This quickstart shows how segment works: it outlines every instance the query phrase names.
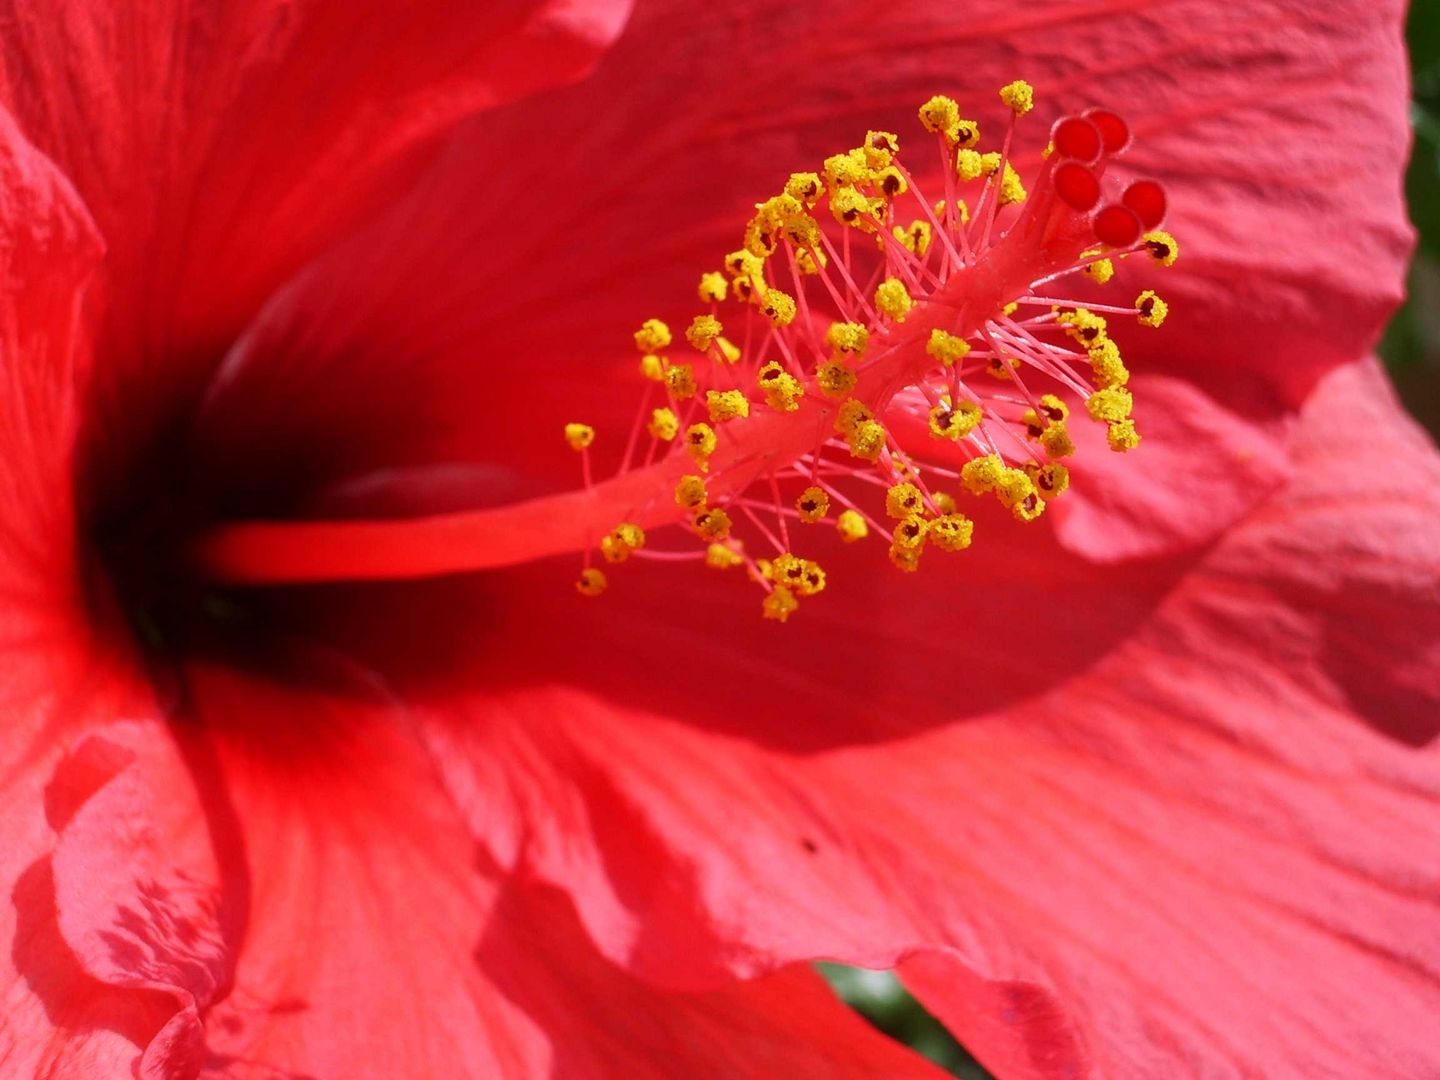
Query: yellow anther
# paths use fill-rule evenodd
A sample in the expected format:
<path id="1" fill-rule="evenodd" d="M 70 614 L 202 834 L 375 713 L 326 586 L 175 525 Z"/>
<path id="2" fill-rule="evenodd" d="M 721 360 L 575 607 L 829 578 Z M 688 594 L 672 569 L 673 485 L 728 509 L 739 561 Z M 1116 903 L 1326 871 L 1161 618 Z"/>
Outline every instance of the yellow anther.
<path id="1" fill-rule="evenodd" d="M 919 120 L 928 132 L 944 135 L 952 145 L 958 136 L 960 117 L 957 101 L 947 96 L 936 95 L 923 104 L 919 109 Z"/>
<path id="2" fill-rule="evenodd" d="M 790 589 L 784 586 L 777 586 L 766 595 L 762 603 L 762 611 L 765 618 L 785 623 L 790 615 L 798 608 L 798 602 Z"/>
<path id="3" fill-rule="evenodd" d="M 771 580 L 781 585 L 792 586 L 797 584 L 803 572 L 803 560 L 790 552 L 782 552 L 771 559 L 769 574 Z"/>
<path id="4" fill-rule="evenodd" d="M 928 425 L 932 436 L 936 438 L 957 440 L 961 437 L 956 422 L 956 414 L 947 400 L 943 400 L 930 409 L 928 415 Z"/>
<path id="5" fill-rule="evenodd" d="M 842 186 L 833 190 L 830 197 L 829 204 L 833 216 L 840 223 L 858 228 L 862 231 L 869 232 L 874 230 L 874 219 L 884 208 L 883 200 L 870 198 L 852 186 Z"/>
<path id="6" fill-rule="evenodd" d="M 777 244 L 774 232 L 766 227 L 764 223 L 758 219 L 753 219 L 746 224 L 743 240 L 745 250 L 755 256 L 766 258 L 775 252 Z"/>
<path id="7" fill-rule="evenodd" d="M 956 169 L 957 177 L 963 182 L 970 182 L 981 176 L 985 169 L 982 157 L 978 152 L 968 148 L 963 148 L 957 151 L 956 162 Z"/>
<path id="8" fill-rule="evenodd" d="M 728 254 L 725 258 L 724 263 L 725 270 L 731 276 L 732 281 L 737 278 L 762 278 L 764 269 L 764 260 L 750 252 L 745 250 L 738 250 Z"/>
<path id="9" fill-rule="evenodd" d="M 1002 161 L 1001 153 L 992 151 L 980 154 L 981 170 L 984 175 L 991 176 L 995 174 L 1000 168 Z"/>
<path id="10" fill-rule="evenodd" d="M 791 174 L 785 185 L 784 191 L 807 207 L 813 207 L 824 193 L 824 186 L 819 175 L 812 172 L 800 172 Z"/>
<path id="11" fill-rule="evenodd" d="M 1020 369 L 1021 364 L 1018 358 L 1011 357 L 1007 358 L 993 357 L 988 362 L 986 366 L 986 372 L 996 379 L 1004 381 L 1013 381 L 1013 371 Z"/>
<path id="12" fill-rule="evenodd" d="M 943 491 L 937 491 L 932 494 L 931 499 L 937 511 L 942 515 L 955 513 L 957 509 L 957 504 L 953 495 Z"/>
<path id="13" fill-rule="evenodd" d="M 745 418 L 749 416 L 750 402 L 743 392 L 736 390 L 721 391 L 709 390 L 706 394 L 706 401 L 711 424 L 723 423 L 738 418 Z"/>
<path id="14" fill-rule="evenodd" d="M 1138 320 L 1141 324 L 1153 327 L 1159 327 L 1164 321 L 1168 313 L 1168 306 L 1153 290 L 1146 290 L 1137 297 L 1136 306 L 1139 313 Z"/>
<path id="15" fill-rule="evenodd" d="M 603 557 L 610 563 L 621 563 L 627 560 L 633 551 L 643 549 L 645 542 L 644 530 L 632 523 L 622 523 L 599 542 Z"/>
<path id="16" fill-rule="evenodd" d="M 777 362 L 771 361 L 762 367 L 757 374 L 757 382 L 769 406 L 779 412 L 795 412 L 799 407 L 799 401 L 804 395 L 804 386 Z"/>
<path id="17" fill-rule="evenodd" d="M 686 474 L 677 482 L 674 494 L 675 503 L 681 508 L 692 511 L 700 509 L 706 505 L 708 500 L 708 492 L 705 480 L 698 475 Z"/>
<path id="18" fill-rule="evenodd" d="M 715 542 L 709 545 L 706 551 L 705 564 L 712 569 L 723 570 L 729 569 L 742 564 L 744 560 L 742 555 L 732 547 L 724 543 Z"/>
<path id="19" fill-rule="evenodd" d="M 634 335 L 635 344 L 642 353 L 657 353 L 671 345 L 672 336 L 669 328 L 666 323 L 658 319 L 653 318 L 645 321 L 640 328 Z"/>
<path id="20" fill-rule="evenodd" d="M 973 536 L 973 522 L 962 514 L 950 512 L 929 521 L 927 528 L 928 540 L 941 550 L 949 552 L 959 551 L 969 547 Z"/>
<path id="21" fill-rule="evenodd" d="M 857 149 L 843 154 L 834 155 L 825 159 L 822 166 L 826 178 L 830 184 L 832 204 L 835 197 L 837 188 L 852 187 L 869 179 L 870 169 L 863 150 Z"/>
<path id="22" fill-rule="evenodd" d="M 1038 438 L 1040 443 L 1050 457 L 1057 458 L 1069 456 L 1075 452 L 1075 447 L 1068 433 L 1065 421 L 1059 420 L 1050 423 Z"/>
<path id="23" fill-rule="evenodd" d="M 915 304 L 902 281 L 895 278 L 888 278 L 878 285 L 875 292 L 875 305 L 880 312 L 897 322 L 902 321 Z"/>
<path id="24" fill-rule="evenodd" d="M 1001 88 L 999 95 L 1003 103 L 1010 108 L 1017 117 L 1026 114 L 1033 108 L 1034 100 L 1033 87 L 1027 82 L 1023 80 L 1016 80 Z"/>
<path id="25" fill-rule="evenodd" d="M 861 424 L 874 419 L 874 415 L 864 403 L 857 399 L 852 398 L 845 401 L 838 410 L 834 424 L 834 430 L 848 440 L 853 438 Z"/>
<path id="26" fill-rule="evenodd" d="M 1001 310 L 1003 315 L 1007 317 L 1011 316 L 1018 310 L 1019 304 L 1012 301 L 1004 306 Z"/>
<path id="27" fill-rule="evenodd" d="M 692 524 L 697 534 L 708 541 L 716 542 L 728 539 L 732 523 L 730 517 L 723 509 L 715 508 L 698 510 L 692 519 Z"/>
<path id="28" fill-rule="evenodd" d="M 1129 372 L 1124 364 L 1118 347 L 1112 340 L 1105 338 L 1089 348 L 1089 352 L 1095 384 L 1100 388 L 1106 388 L 1125 385 L 1129 378 Z"/>
<path id="29" fill-rule="evenodd" d="M 1011 509 L 1014 516 L 1019 520 L 1025 522 L 1033 521 L 1043 514 L 1046 508 L 1046 501 L 1037 494 L 1031 494 L 1013 505 Z"/>
<path id="30" fill-rule="evenodd" d="M 1031 461 L 1025 466 L 1025 470 L 1039 494 L 1046 498 L 1055 498 L 1069 487 L 1069 473 L 1067 467 L 1057 462 L 1052 462 L 1041 465 Z"/>
<path id="31" fill-rule="evenodd" d="M 998 454 L 991 454 L 968 461 L 961 469 L 961 481 L 966 490 L 974 494 L 982 494 L 993 491 L 1007 469 L 1003 461 Z"/>
<path id="32" fill-rule="evenodd" d="M 673 440 L 679 431 L 679 420 L 674 411 L 667 407 L 653 408 L 651 418 L 647 425 L 647 430 L 654 438 L 667 442 Z"/>
<path id="33" fill-rule="evenodd" d="M 1068 419 L 1070 412 L 1068 405 L 1061 399 L 1053 394 L 1044 394 L 1039 398 L 1040 413 L 1051 421 L 1062 421 Z"/>
<path id="34" fill-rule="evenodd" d="M 1028 498 L 1035 495 L 1034 484 L 1023 469 L 1005 467 L 995 481 L 995 493 L 1002 504 L 1009 510 Z"/>
<path id="35" fill-rule="evenodd" d="M 801 597 L 809 597 L 824 590 L 826 582 L 825 573 L 818 563 L 800 558 L 791 553 L 787 552 L 779 555 L 772 561 L 770 576 L 780 587 L 787 588 Z"/>
<path id="36" fill-rule="evenodd" d="M 700 300 L 704 302 L 720 302 L 725 300 L 728 289 L 728 284 L 724 274 L 717 272 L 708 272 L 701 275 L 697 292 Z"/>
<path id="37" fill-rule="evenodd" d="M 1088 347 L 1104 338 L 1107 324 L 1103 317 L 1082 308 L 1069 311 L 1058 311 L 1058 321 L 1065 326 L 1067 334 L 1083 346 Z"/>
<path id="38" fill-rule="evenodd" d="M 719 320 L 708 314 L 694 317 L 690 326 L 686 331 L 686 339 L 694 348 L 703 353 L 708 351 L 711 345 L 722 332 L 723 327 Z"/>
<path id="39" fill-rule="evenodd" d="M 922 258 L 927 255 L 931 245 L 932 237 L 931 227 L 928 222 L 916 220 L 911 222 L 907 227 L 894 226 L 891 233 L 895 238 L 907 250 Z"/>
<path id="40" fill-rule="evenodd" d="M 807 246 L 819 243 L 819 227 L 806 211 L 803 202 L 789 194 L 781 194 L 757 205 L 757 214 L 747 227 L 745 248 L 752 253 L 763 257 L 771 255 L 777 246 L 776 235 L 782 233 L 794 244 Z"/>
<path id="41" fill-rule="evenodd" d="M 1006 161 L 1001 182 L 999 203 L 1003 206 L 1023 202 L 1028 194 L 1017 171 Z"/>
<path id="42" fill-rule="evenodd" d="M 867 537 L 869 533 L 869 527 L 863 516 L 853 509 L 846 509 L 839 514 L 836 521 L 836 527 L 843 543 L 854 543 Z"/>
<path id="43" fill-rule="evenodd" d="M 575 584 L 577 592 L 586 597 L 594 598 L 602 595 L 607 586 L 607 579 L 603 572 L 595 568 L 587 568 L 582 570 Z"/>
<path id="44" fill-rule="evenodd" d="M 755 219 L 771 231 L 781 228 L 788 219 L 804 211 L 804 206 L 800 199 L 786 192 L 772 197 L 756 205 L 757 214 Z"/>
<path id="45" fill-rule="evenodd" d="M 963 339 L 939 328 L 932 330 L 926 346 L 926 353 L 946 367 L 952 366 L 971 351 L 971 346 Z"/>
<path id="46" fill-rule="evenodd" d="M 1115 272 L 1112 260 L 1105 258 L 1088 263 L 1083 269 L 1081 273 L 1102 285 L 1108 283 L 1113 277 Z"/>
<path id="47" fill-rule="evenodd" d="M 564 437 L 569 446 L 577 452 L 588 448 L 595 440 L 595 429 L 589 425 L 581 423 L 566 423 L 564 427 Z"/>
<path id="48" fill-rule="evenodd" d="M 640 373 L 643 377 L 652 381 L 660 382 L 664 380 L 666 367 L 664 358 L 650 354 L 642 356 L 639 366 Z"/>
<path id="49" fill-rule="evenodd" d="M 816 523 L 823 519 L 829 511 L 830 504 L 829 495 L 824 489 L 817 486 L 809 486 L 797 498 L 795 505 L 801 521 L 810 524 Z"/>
<path id="50" fill-rule="evenodd" d="M 955 145 L 959 148 L 973 149 L 980 142 L 980 129 L 978 123 L 972 120 L 961 119 L 958 124 L 955 140 Z"/>
<path id="51" fill-rule="evenodd" d="M 1117 452 L 1125 452 L 1135 448 L 1141 442 L 1141 437 L 1138 433 L 1132 420 L 1127 419 L 1108 425 L 1107 440 L 1111 449 Z"/>
<path id="52" fill-rule="evenodd" d="M 767 289 L 760 303 L 760 309 L 776 328 L 790 325 L 795 319 L 797 308 L 795 298 L 774 288 Z"/>
<path id="53" fill-rule="evenodd" d="M 816 381 L 823 394 L 833 398 L 843 397 L 853 390 L 857 381 L 856 373 L 838 360 L 832 360 L 819 365 L 816 370 Z"/>
<path id="54" fill-rule="evenodd" d="M 917 514 L 902 518 L 897 524 L 894 531 L 894 546 L 902 548 L 917 550 L 924 547 L 927 538 L 928 526 L 924 518 Z"/>
<path id="55" fill-rule="evenodd" d="M 826 586 L 826 574 L 822 567 L 813 560 L 804 560 L 801 579 L 803 583 L 798 590 L 801 596 L 812 596 L 824 590 Z"/>
<path id="56" fill-rule="evenodd" d="M 887 433 L 884 427 L 874 420 L 867 420 L 858 425 L 854 435 L 849 441 L 851 453 L 856 458 L 872 462 L 877 460 L 880 453 L 887 444 Z"/>
<path id="57" fill-rule="evenodd" d="M 826 333 L 826 342 L 836 357 L 858 358 L 863 356 L 868 347 L 869 331 L 863 324 L 835 322 L 831 324 Z"/>
<path id="58" fill-rule="evenodd" d="M 828 265 L 828 259 L 824 252 L 815 249 L 799 251 L 795 257 L 796 266 L 802 275 L 817 275 L 820 269 Z"/>
<path id="59" fill-rule="evenodd" d="M 1167 232 L 1157 230 L 1145 234 L 1142 238 L 1142 243 L 1153 259 L 1163 267 L 1168 267 L 1174 264 L 1178 257 L 1178 245 L 1173 237 Z"/>
<path id="60" fill-rule="evenodd" d="M 787 241 L 793 246 L 799 249 L 801 254 L 805 254 L 807 250 L 816 248 L 822 243 L 820 225 L 816 219 L 807 213 L 800 212 L 788 217 L 782 225 L 782 232 Z"/>
<path id="61" fill-rule="evenodd" d="M 890 132 L 871 130 L 866 133 L 863 148 L 867 164 L 874 170 L 882 170 L 890 166 L 894 155 L 899 153 L 900 144 L 898 136 Z"/>
<path id="62" fill-rule="evenodd" d="M 1133 395 L 1122 386 L 1113 386 L 1098 391 L 1090 396 L 1086 403 L 1087 411 L 1094 420 L 1115 423 L 1128 419 L 1133 407 Z"/>
<path id="63" fill-rule="evenodd" d="M 902 482 L 888 488 L 886 499 L 886 511 L 887 515 L 898 520 L 922 514 L 925 508 L 924 496 L 918 487 L 908 482 Z"/>
<path id="64" fill-rule="evenodd" d="M 917 571 L 923 548 L 909 548 L 893 542 L 887 552 L 890 563 L 903 572 L 912 573 Z"/>
<path id="65" fill-rule="evenodd" d="M 690 426 L 686 432 L 686 447 L 687 451 L 703 472 L 707 470 L 709 457 L 714 453 L 717 444 L 716 433 L 707 423 L 698 423 Z"/>
<path id="66" fill-rule="evenodd" d="M 664 370 L 664 380 L 671 396 L 678 400 L 686 400 L 697 394 L 698 388 L 691 365 L 687 363 L 670 365 Z"/>
<path id="67" fill-rule="evenodd" d="M 885 200 L 892 200 L 908 191 L 908 185 L 903 174 L 896 168 L 891 166 L 878 171 L 873 182 Z"/>

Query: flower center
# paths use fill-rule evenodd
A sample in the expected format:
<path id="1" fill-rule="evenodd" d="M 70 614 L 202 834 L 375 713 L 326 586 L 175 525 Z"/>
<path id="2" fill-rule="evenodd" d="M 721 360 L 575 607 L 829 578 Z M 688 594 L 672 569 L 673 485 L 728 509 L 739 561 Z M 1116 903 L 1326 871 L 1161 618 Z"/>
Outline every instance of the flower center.
<path id="1" fill-rule="evenodd" d="M 156 452 L 146 455 L 122 475 L 105 477 L 106 483 L 82 483 L 82 522 L 88 555 L 87 582 L 98 625 L 108 625 L 113 617 L 132 632 L 150 657 L 160 661 L 181 652 L 233 653 L 236 634 L 242 631 L 248 608 L 240 592 L 218 586 L 190 566 L 185 547 L 198 530 L 216 519 L 215 508 L 207 507 L 202 492 L 183 475 L 183 455 Z"/>
<path id="2" fill-rule="evenodd" d="M 581 457 L 582 489 L 502 508 L 405 520 L 231 524 L 204 537 L 195 556 L 213 579 L 241 583 L 408 578 L 501 566 L 571 550 L 584 552 L 578 592 L 598 597 L 607 587 L 605 565 L 644 559 L 699 560 L 716 569 L 739 567 L 759 586 L 764 614 L 782 620 L 827 583 L 819 562 L 796 553 L 805 530 L 828 524 L 845 544 L 876 534 L 886 543 L 891 564 L 913 572 L 926 548 L 955 552 L 970 545 L 974 527 L 960 500 L 995 497 L 1022 522 L 1034 521 L 1069 485 L 1071 403 L 1106 427 L 1110 449 L 1124 452 L 1138 445 L 1127 372 L 1107 319 L 1128 316 L 1155 327 L 1165 318 L 1165 303 L 1147 289 L 1132 303 L 1099 305 L 1066 298 L 1072 283 L 1106 284 L 1117 276 L 1116 261 L 1141 252 L 1168 266 L 1178 253 L 1174 239 L 1158 230 L 1166 211 L 1164 190 L 1146 179 L 1104 195 L 1105 169 L 1131 140 L 1123 119 L 1103 109 L 1059 120 L 1027 190 L 1013 162 L 1017 123 L 1033 106 L 1029 84 L 1016 81 L 999 92 L 1010 114 L 995 151 L 983 151 L 980 128 L 950 98 L 934 97 L 918 110 L 942 166 L 937 187 L 922 193 L 893 133 L 871 130 L 861 146 L 825 159 L 820 173 L 793 173 L 782 192 L 758 204 L 739 248 L 699 280 L 700 311 L 684 332 L 685 352 L 664 321 L 648 319 L 635 335 L 643 389 L 617 472 L 597 481 L 590 454 L 597 432 L 585 422 L 566 425 L 565 439 Z M 648 536 L 677 525 L 699 542 L 656 550 Z"/>

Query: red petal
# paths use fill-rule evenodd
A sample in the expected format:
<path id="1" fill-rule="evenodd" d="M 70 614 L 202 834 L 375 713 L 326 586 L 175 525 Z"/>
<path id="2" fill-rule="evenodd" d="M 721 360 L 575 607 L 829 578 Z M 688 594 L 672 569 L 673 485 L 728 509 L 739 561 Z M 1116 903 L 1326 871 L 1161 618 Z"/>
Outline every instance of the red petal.
<path id="1" fill-rule="evenodd" d="M 955 12 L 916 0 L 880 26 L 864 5 L 786 17 L 787 73 L 764 110 L 746 104 L 778 78 L 770 56 L 752 44 L 761 30 L 748 9 L 647 5 L 597 75 L 582 86 L 495 111 L 466 131 L 420 191 L 388 223 L 320 265 L 257 326 L 245 370 L 222 391 L 205 426 L 204 469 L 222 475 L 229 460 L 258 465 L 245 486 L 294 501 L 310 489 L 390 466 L 485 460 L 516 490 L 534 490 L 533 474 L 574 464 L 552 452 L 554 426 L 579 415 L 623 433 L 634 404 L 597 353 L 633 363 L 628 333 L 652 314 L 682 326 L 692 314 L 694 280 L 734 246 L 742 223 L 788 168 L 812 167 L 868 126 L 913 131 L 915 105 L 939 85 L 972 103 L 992 131 L 1002 120 L 987 105 L 1023 56 L 1043 117 L 1105 104 L 1125 109 L 1138 144 L 1116 167 L 1158 177 L 1171 194 L 1171 224 L 1183 248 L 1180 264 L 1157 279 L 1147 260 L 1119 270 L 1127 288 L 1155 287 L 1174 303 L 1169 322 L 1130 355 L 1135 371 L 1160 370 L 1193 382 L 1236 415 L 1269 423 L 1292 407 L 1319 371 L 1359 354 L 1397 295 L 1408 235 L 1395 184 L 1407 140 L 1398 5 L 1350 1 L 1321 20 L 1276 2 L 1232 10 L 1198 1 L 1162 21 L 1128 10 L 1086 16 L 1086 41 L 1125 41 L 1124 72 L 1091 51 L 1075 59 L 1077 25 L 1067 4 L 1040 4 L 1018 23 L 998 1 Z M 868 78 L 863 110 L 851 94 L 857 39 L 881 50 L 888 27 L 925 37 L 925 51 L 898 41 Z M 1313 228 L 1317 198 L 1345 228 L 1322 238 Z M 1285 95 L 1312 85 L 1303 111 L 1279 106 Z M 1330 176 L 1322 192 L 1295 178 Z M 923 179 L 932 173 L 918 153 L 911 165 Z M 1333 59 L 1354 76 L 1333 80 Z"/>
<path id="2" fill-rule="evenodd" d="M 1255 1073 L 1425 1074 L 1440 1066 L 1424 1019 L 1440 1005 L 1439 917 L 1427 853 L 1440 849 L 1432 802 L 1440 793 L 1440 759 L 1405 746 L 1432 736 L 1440 710 L 1439 462 L 1369 369 L 1335 374 L 1309 408 L 1296 447 L 1296 478 L 1201 558 L 1096 570 L 1025 540 L 1008 574 L 977 544 L 951 574 L 922 566 L 917 582 L 868 579 L 846 559 L 831 574 L 832 587 L 782 629 L 719 602 L 703 576 L 617 583 L 600 607 L 572 607 L 573 637 L 536 609 L 539 586 L 517 574 L 513 603 L 488 588 L 495 634 L 456 644 L 468 656 L 488 654 L 469 710 L 410 665 L 395 674 L 451 717 L 430 719 L 440 761 L 495 854 L 565 887 L 606 954 L 651 978 L 704 986 L 816 954 L 882 965 L 920 947 L 930 959 L 901 969 L 984 1061 L 1018 1076 Z M 1339 446 L 1335 424 L 1362 424 L 1368 438 Z"/>
<path id="3" fill-rule="evenodd" d="M 228 983 L 230 959 L 221 920 L 235 914 L 222 905 L 206 819 L 187 770 L 167 745 L 162 729 L 152 727 L 131 732 L 117 727 L 115 737 L 130 742 L 136 759 L 82 804 L 61 831 L 53 862 L 55 903 L 59 929 L 75 958 L 90 976 L 109 986 L 173 998 L 172 1015 L 148 1041 L 139 1073 L 149 1077 L 195 1075 L 205 1057 L 200 1015 Z M 112 756 L 123 743 L 96 735 L 77 752 Z"/>
<path id="4" fill-rule="evenodd" d="M 286 274 L 397 196 L 422 162 L 409 152 L 462 117 L 578 77 L 588 71 L 628 17 L 629 0 L 505 0 L 501 3 L 416 6 L 403 0 L 378 0 L 357 17 L 352 5 L 332 0 L 117 4 L 102 0 L 76 0 L 63 6 L 4 3 L 7 31 L 0 45 L 0 97 L 15 111 L 28 134 L 73 180 L 94 212 L 109 246 L 104 368 L 97 402 L 112 430 L 98 467 L 125 469 L 124 453 L 189 406 L 232 338 Z"/>
<path id="5" fill-rule="evenodd" d="M 85 740 L 89 732 L 115 715 L 145 715 L 151 703 L 133 687 L 111 681 L 108 662 L 86 654 L 73 552 L 74 516 L 69 489 L 76 420 L 74 392 L 86 369 L 76 327 L 81 294 L 101 248 L 87 211 L 56 168 L 21 136 L 9 114 L 0 109 L 0 225 L 6 238 L 0 312 L 6 346 L 0 352 L 0 587 L 0 684 L 3 688 L 5 737 L 0 742 L 0 876 L 0 994 L 6 1003 L 0 1045 L 4 1071 L 16 1075 L 128 1074 L 146 1044 L 178 1013 L 176 1001 L 162 994 L 108 986 L 80 964 L 60 930 L 53 856 L 58 834 L 87 801 L 130 763 L 129 751 L 108 752 Z"/>
<path id="6" fill-rule="evenodd" d="M 213 669 L 192 669 L 192 688 L 212 736 L 247 854 L 250 922 L 238 957 L 235 990 L 206 1017 L 210 1051 L 221 1061 L 261 1063 L 275 1071 L 324 1076 L 671 1075 L 731 1070 L 737 1075 L 766 1075 L 819 1067 L 829 1076 L 939 1076 L 936 1070 L 859 1022 L 804 966 L 700 994 L 667 992 L 613 966 L 594 951 L 564 897 L 513 878 L 503 882 L 493 862 L 475 847 L 406 730 L 407 711 L 352 666 L 332 666 L 337 681 L 324 691 L 271 687 Z"/>
<path id="7" fill-rule="evenodd" d="M 553 1048 L 549 1073 L 560 1076 L 623 1076 L 627 1077 L 823 1075 L 827 1077 L 942 1078 L 944 1072 L 880 1035 L 843 1006 L 808 965 L 794 965 L 751 982 L 699 993 L 667 992 L 621 973 L 595 954 L 566 899 L 551 890 L 512 888 L 502 900 L 495 919 L 502 929 L 488 936 L 480 951 L 480 962 L 507 995 L 521 1005 L 550 1036 Z"/>
<path id="8" fill-rule="evenodd" d="M 268 683 L 210 667 L 192 666 L 187 674 L 197 719 L 207 729 L 240 842 L 249 921 L 235 959 L 235 988 L 206 1018 L 208 1045 L 219 1060 L 262 1063 L 277 1072 L 324 1076 L 465 1076 L 511 1072 L 544 1041 L 485 980 L 474 961 L 494 901 L 495 885 L 476 863 L 475 853 L 384 693 L 341 663 L 310 663 L 309 674 L 328 681 L 310 689 Z"/>
<path id="9" fill-rule="evenodd" d="M 73 590 L 73 512 L 68 491 L 77 421 L 75 394 L 87 371 L 87 342 L 81 340 L 78 316 L 82 293 L 102 249 L 86 208 L 54 165 L 23 138 L 10 115 L 0 108 L 0 224 L 6 237 L 4 254 L 5 274 L 0 286 L 0 324 L 5 330 L 5 348 L 0 354 L 0 522 L 0 580 L 8 599 L 0 613 L 0 631 L 18 614 L 31 615 L 29 600 L 50 601 Z"/>
<path id="10" fill-rule="evenodd" d="M 1190 382 L 1159 376 L 1137 376 L 1130 382 L 1136 398 L 1135 419 L 1144 438 L 1140 448 L 1125 454 L 1114 453 L 1106 446 L 1105 425 L 1091 422 L 1078 405 L 1069 429 L 1079 451 L 1069 463 L 1073 484 L 1048 510 L 1049 525 L 1065 547 L 1103 561 L 1153 557 L 1199 547 L 1245 515 L 1257 499 L 1268 495 L 1291 474 L 1281 429 L 1270 433 L 1208 398 Z"/>
<path id="11" fill-rule="evenodd" d="M 214 868 L 190 781 L 161 724 L 153 719 L 116 723 L 114 717 L 154 717 L 150 689 L 113 670 L 114 659 L 87 653 L 83 637 L 57 633 L 54 617 L 28 612 L 29 637 L 5 641 L 7 741 L 0 767 L 0 821 L 4 821 L 0 879 L 10 903 L 0 907 L 0 934 L 5 942 L 0 978 L 6 997 L 7 1069 L 19 1075 L 194 1075 L 203 1051 L 199 1014 L 226 976 L 213 902 Z"/>

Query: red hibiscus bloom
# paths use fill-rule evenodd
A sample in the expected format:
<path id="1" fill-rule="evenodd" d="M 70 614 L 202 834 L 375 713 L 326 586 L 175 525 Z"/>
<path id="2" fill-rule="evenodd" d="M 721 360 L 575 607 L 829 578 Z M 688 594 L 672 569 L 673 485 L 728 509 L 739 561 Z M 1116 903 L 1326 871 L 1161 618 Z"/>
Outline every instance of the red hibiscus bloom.
<path id="1" fill-rule="evenodd" d="M 3 761 L 6 1004 L 0 1059 L 16 1075 L 246 1075 L 934 1074 L 845 1012 L 807 967 L 816 957 L 898 968 L 906 983 L 1000 1076 L 1425 1075 L 1440 1067 L 1426 1027 L 1437 1001 L 1434 723 L 1440 701 L 1436 459 L 1364 356 L 1392 303 L 1408 238 L 1396 189 L 1405 142 L 1398 10 L 1355 2 L 1318 13 L 1182 2 L 1148 15 L 1040 4 L 706 13 L 643 4 L 593 77 L 564 90 L 620 29 L 622 10 L 537 3 L 483 11 L 384 3 L 360 22 L 335 3 L 105 4 L 76 0 L 57 11 L 10 3 L 4 28 L 6 292 L 0 463 L 7 731 Z M 422 514 L 516 503 L 567 483 L 560 423 L 626 424 L 634 401 L 629 333 L 712 265 L 774 183 L 876 128 L 897 129 L 936 90 L 980 96 L 1020 75 L 1034 82 L 1046 117 L 1095 105 L 1125 110 L 1138 139 L 1127 164 L 1167 183 L 1187 260 L 1164 281 L 1172 317 L 1131 356 L 1146 453 L 1096 460 L 1053 515 L 911 577 L 847 558 L 848 584 L 783 628 L 760 623 L 733 580 L 680 567 L 640 567 L 596 606 L 578 600 L 553 560 L 436 581 L 265 589 L 227 587 L 190 569 L 189 546 L 205 529 L 240 519 Z M 475 554 L 479 566 L 558 546 L 539 530 Z M 440 146 L 425 137 L 478 109 Z"/>

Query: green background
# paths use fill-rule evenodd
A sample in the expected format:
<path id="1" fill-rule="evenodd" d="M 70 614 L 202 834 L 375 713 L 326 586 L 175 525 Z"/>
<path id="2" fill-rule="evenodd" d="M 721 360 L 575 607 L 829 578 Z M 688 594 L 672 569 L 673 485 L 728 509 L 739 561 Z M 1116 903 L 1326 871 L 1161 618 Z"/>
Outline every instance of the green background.
<path id="1" fill-rule="evenodd" d="M 1440 437 L 1440 1 L 1418 0 L 1411 9 L 1407 28 L 1413 75 L 1412 121 L 1416 138 L 1405 184 L 1411 216 L 1420 235 L 1408 278 L 1408 299 L 1388 328 L 1379 350 L 1407 407 L 1435 436 Z M 881 1030 L 909 1044 L 966 1080 L 985 1080 L 990 1076 L 888 974 L 826 964 L 819 966 L 841 996 Z"/>

